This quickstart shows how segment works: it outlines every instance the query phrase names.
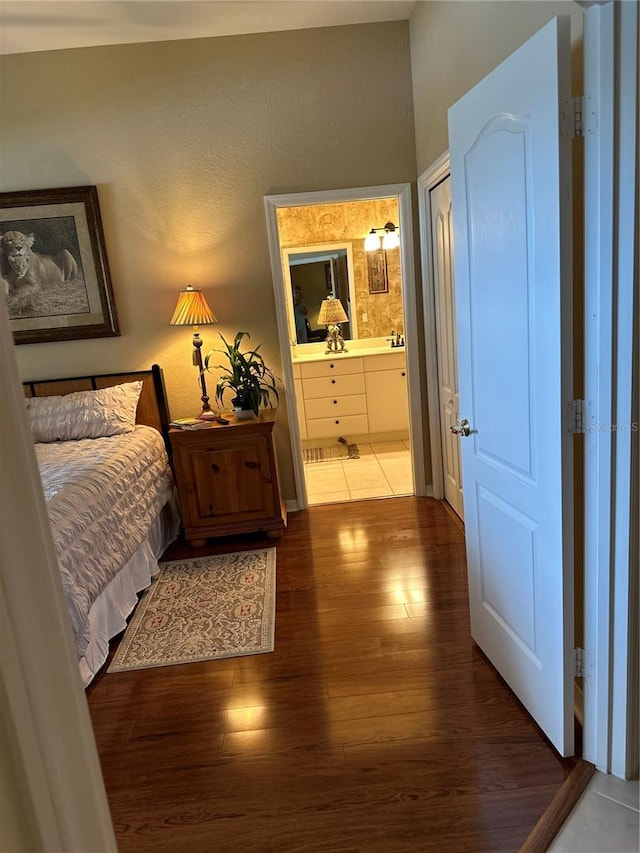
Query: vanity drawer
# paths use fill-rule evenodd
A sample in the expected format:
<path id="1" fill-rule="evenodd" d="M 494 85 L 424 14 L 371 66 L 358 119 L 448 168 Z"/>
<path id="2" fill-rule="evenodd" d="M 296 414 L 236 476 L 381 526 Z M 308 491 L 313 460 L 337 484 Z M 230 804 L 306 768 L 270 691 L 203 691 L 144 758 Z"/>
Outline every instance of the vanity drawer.
<path id="1" fill-rule="evenodd" d="M 326 418 L 312 419 L 307 421 L 307 435 L 308 439 L 314 439 L 352 435 L 366 434 L 369 432 L 367 414 L 360 414 L 358 415 L 348 415 L 332 418 Z"/>
<path id="2" fill-rule="evenodd" d="M 307 400 L 305 404 L 305 412 L 307 420 L 322 418 L 335 417 L 347 415 L 366 415 L 367 411 L 367 399 L 365 394 L 340 396 Z"/>
<path id="3" fill-rule="evenodd" d="M 346 395 L 365 394 L 365 386 L 364 373 L 326 376 L 314 378 L 303 378 L 302 383 L 305 407 L 308 401 L 315 398 L 344 396 Z"/>
<path id="4" fill-rule="evenodd" d="M 311 362 L 305 362 L 301 363 L 301 376 L 303 380 L 317 377 L 325 377 L 337 375 L 354 374 L 363 373 L 363 358 L 345 358 L 344 360 L 327 358 L 327 361 Z"/>
<path id="5" fill-rule="evenodd" d="M 370 356 L 364 357 L 364 370 L 367 372 L 382 370 L 401 369 L 406 368 L 406 359 L 405 350 L 397 352 L 391 352 Z"/>

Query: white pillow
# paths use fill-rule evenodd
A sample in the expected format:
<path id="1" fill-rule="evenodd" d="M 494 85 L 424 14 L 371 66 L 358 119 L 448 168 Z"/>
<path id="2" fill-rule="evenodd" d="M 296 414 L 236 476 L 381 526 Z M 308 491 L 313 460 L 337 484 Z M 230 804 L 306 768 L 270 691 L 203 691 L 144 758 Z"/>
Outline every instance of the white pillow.
<path id="1" fill-rule="evenodd" d="M 27 398 L 25 402 L 35 442 L 50 442 L 102 437 L 131 432 L 134 428 L 137 407 L 142 388 L 142 381 L 129 383 L 93 391 L 81 391 L 58 396 Z"/>

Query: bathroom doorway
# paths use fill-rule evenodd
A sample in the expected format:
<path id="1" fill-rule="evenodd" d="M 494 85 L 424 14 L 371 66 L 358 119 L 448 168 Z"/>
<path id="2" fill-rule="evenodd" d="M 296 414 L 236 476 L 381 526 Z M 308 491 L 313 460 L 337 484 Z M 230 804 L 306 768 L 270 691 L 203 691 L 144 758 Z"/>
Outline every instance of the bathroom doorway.
<path id="1" fill-rule="evenodd" d="M 414 280 L 410 184 L 265 197 L 265 201 L 284 382 L 299 509 L 309 505 L 409 494 L 426 495 L 422 410 L 417 347 L 418 326 Z M 333 310 L 343 310 L 337 329 L 341 341 L 328 351 L 326 315 L 320 312 L 327 299 Z M 317 268 L 299 274 L 295 267 L 309 261 Z M 374 249 L 371 236 L 365 250 L 368 234 L 379 239 Z M 308 336 L 300 342 L 305 319 Z"/>

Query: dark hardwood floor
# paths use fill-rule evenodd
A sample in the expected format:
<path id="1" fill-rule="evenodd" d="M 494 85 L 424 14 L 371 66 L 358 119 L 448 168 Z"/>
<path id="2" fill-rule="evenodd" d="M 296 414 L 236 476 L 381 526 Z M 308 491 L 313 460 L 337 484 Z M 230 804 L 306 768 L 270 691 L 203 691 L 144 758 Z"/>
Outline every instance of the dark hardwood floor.
<path id="1" fill-rule="evenodd" d="M 288 529 L 278 542 L 252 537 L 211 546 L 210 552 L 276 546 L 277 580 L 276 645 L 271 654 L 98 676 L 87 692 L 119 847 L 121 853 L 222 851 L 358 853 L 401 851 L 452 853 L 517 852 L 570 772 L 574 761 L 561 760 L 470 638 L 463 533 L 441 503 L 425 498 L 397 498 L 318 507 L 290 516 Z M 168 551 L 167 558 L 183 555 L 179 543 Z"/>

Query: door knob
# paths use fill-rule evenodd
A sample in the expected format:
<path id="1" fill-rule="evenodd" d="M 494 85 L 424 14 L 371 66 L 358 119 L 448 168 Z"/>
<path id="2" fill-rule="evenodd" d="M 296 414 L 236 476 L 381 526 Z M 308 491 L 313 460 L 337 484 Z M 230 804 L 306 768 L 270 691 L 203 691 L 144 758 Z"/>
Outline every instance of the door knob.
<path id="1" fill-rule="evenodd" d="M 469 436 L 471 431 L 469 422 L 466 418 L 461 420 L 459 424 L 453 425 L 450 428 L 451 433 L 465 437 Z"/>

